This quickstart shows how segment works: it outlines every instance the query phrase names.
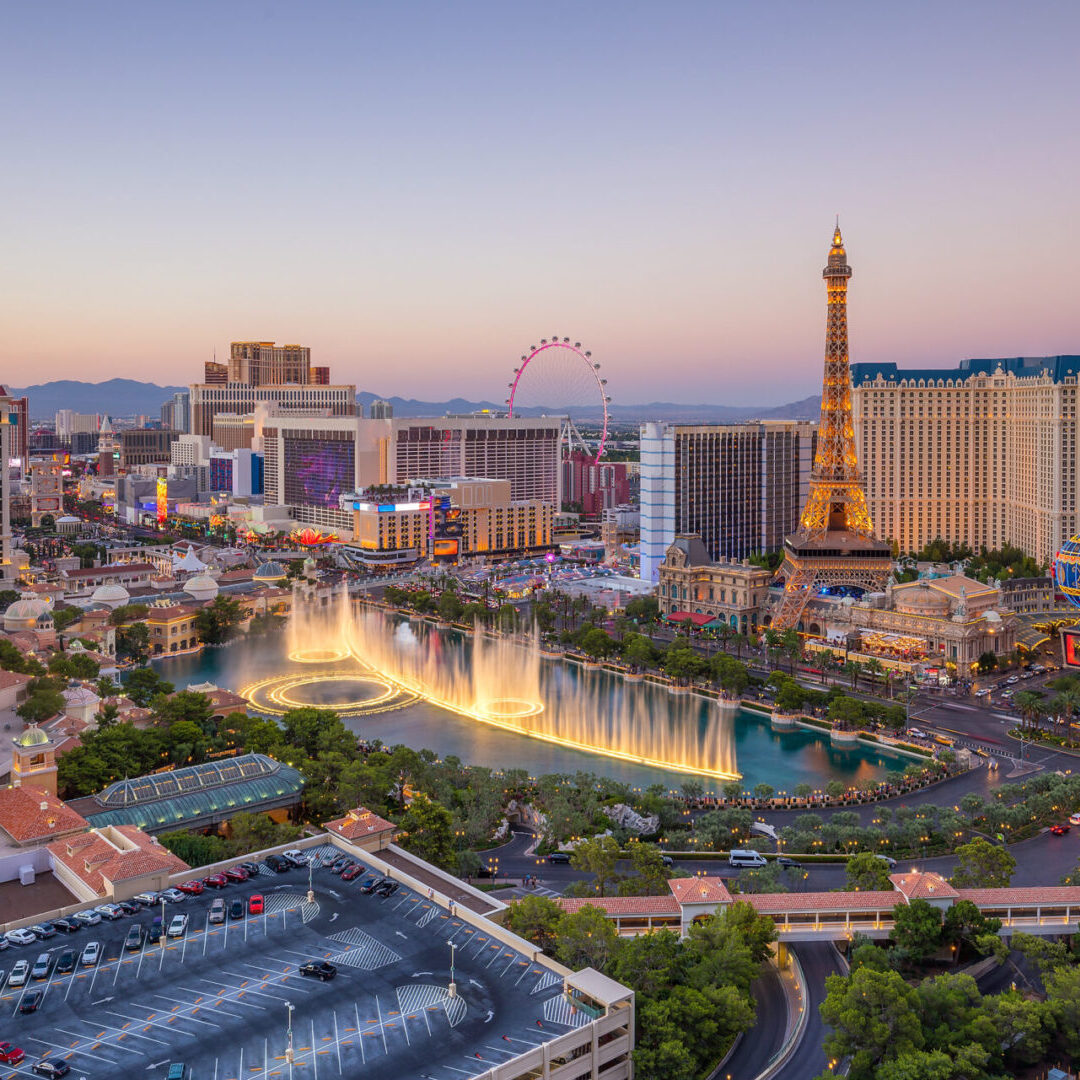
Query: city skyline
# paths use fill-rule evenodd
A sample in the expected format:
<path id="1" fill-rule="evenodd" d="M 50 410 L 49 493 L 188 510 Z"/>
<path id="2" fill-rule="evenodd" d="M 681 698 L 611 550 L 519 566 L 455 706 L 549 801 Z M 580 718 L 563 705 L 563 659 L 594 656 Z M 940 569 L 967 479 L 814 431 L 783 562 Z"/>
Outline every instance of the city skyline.
<path id="1" fill-rule="evenodd" d="M 452 13 L 432 5 L 408 13 L 329 3 L 300 13 L 277 7 L 144 7 L 11 9 L 0 51 L 9 96 L 21 104 L 7 116 L 8 204 L 17 208 L 5 229 L 3 363 L 8 383 L 121 376 L 178 385 L 198 381 L 203 362 L 238 338 L 304 342 L 340 379 L 372 392 L 436 400 L 456 395 L 499 401 L 520 353 L 554 331 L 587 343 L 604 366 L 614 402 L 699 401 L 744 405 L 795 400 L 818 392 L 823 333 L 816 274 L 838 210 L 853 264 L 851 361 L 948 368 L 964 357 L 1077 353 L 1072 293 L 1080 262 L 1071 180 L 1080 148 L 1067 108 L 1080 89 L 1070 53 L 1080 16 L 1070 5 L 1045 3 L 1023 11 L 1000 4 L 825 12 L 790 4 L 749 11 L 690 5 L 672 13 L 607 5 L 525 12 L 478 4 Z"/>

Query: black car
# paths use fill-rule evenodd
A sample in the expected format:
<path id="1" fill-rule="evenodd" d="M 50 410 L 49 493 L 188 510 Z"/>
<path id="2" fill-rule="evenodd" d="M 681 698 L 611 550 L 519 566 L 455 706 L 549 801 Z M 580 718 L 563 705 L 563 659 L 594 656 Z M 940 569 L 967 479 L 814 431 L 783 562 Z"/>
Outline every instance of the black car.
<path id="1" fill-rule="evenodd" d="M 393 895 L 400 887 L 398 882 L 394 881 L 388 881 L 380 884 L 375 890 L 377 894 L 385 898 Z"/>
<path id="2" fill-rule="evenodd" d="M 53 921 L 52 925 L 58 931 L 65 933 L 75 933 L 81 928 L 79 923 L 73 921 L 65 918 L 61 918 Z"/>
<path id="3" fill-rule="evenodd" d="M 266 858 L 266 865 L 276 873 L 283 873 L 292 868 L 290 863 L 282 857 L 277 855 L 271 855 Z"/>
<path id="4" fill-rule="evenodd" d="M 65 1076 L 71 1071 L 70 1066 L 67 1062 L 59 1058 L 47 1058 L 32 1064 L 32 1072 L 38 1075 L 51 1078 L 57 1078 Z"/>
<path id="5" fill-rule="evenodd" d="M 570 853 L 558 851 L 552 853 L 547 856 L 548 863 L 553 864 L 569 864 L 571 860 L 571 856 Z"/>
<path id="6" fill-rule="evenodd" d="M 778 856 L 777 861 L 778 865 L 784 868 L 802 869 L 802 864 L 796 860 L 786 856 Z"/>
<path id="7" fill-rule="evenodd" d="M 334 978 L 337 973 L 337 968 L 332 964 L 326 961 L 310 961 L 299 968 L 300 974 L 306 976 L 317 977 L 322 981 L 326 981 Z"/>
<path id="8" fill-rule="evenodd" d="M 350 864 L 351 860 L 343 857 L 336 860 L 330 867 L 331 873 L 339 874 Z"/>
<path id="9" fill-rule="evenodd" d="M 40 990 L 30 990 L 23 995 L 19 1007 L 19 1012 L 25 1014 L 36 1012 L 40 1005 L 44 996 L 44 991 Z"/>
<path id="10" fill-rule="evenodd" d="M 53 924 L 49 922 L 42 923 L 34 925 L 29 928 L 40 941 L 57 936 L 57 931 Z"/>
<path id="11" fill-rule="evenodd" d="M 369 876 L 362 881 L 358 887 L 361 893 L 369 894 L 375 890 L 381 879 L 376 876 Z"/>
<path id="12" fill-rule="evenodd" d="M 57 960 L 55 971 L 59 974 L 65 974 L 74 971 L 77 961 L 77 955 L 75 950 L 67 949 L 61 953 Z"/>
<path id="13" fill-rule="evenodd" d="M 150 931 L 150 937 L 155 940 L 159 939 L 162 935 L 164 931 L 164 924 L 161 916 L 156 916 L 153 920 Z"/>
<path id="14" fill-rule="evenodd" d="M 127 900 L 117 902 L 117 906 L 122 910 L 125 915 L 130 916 L 138 914 L 142 909 L 138 903 Z"/>
<path id="15" fill-rule="evenodd" d="M 245 915 L 245 905 L 243 899 L 234 899 L 229 906 L 228 914 L 230 919 L 242 919 Z"/>
<path id="16" fill-rule="evenodd" d="M 124 942 L 124 949 L 127 951 L 137 951 L 142 948 L 144 940 L 144 931 L 141 924 L 133 924 L 130 928 Z"/>

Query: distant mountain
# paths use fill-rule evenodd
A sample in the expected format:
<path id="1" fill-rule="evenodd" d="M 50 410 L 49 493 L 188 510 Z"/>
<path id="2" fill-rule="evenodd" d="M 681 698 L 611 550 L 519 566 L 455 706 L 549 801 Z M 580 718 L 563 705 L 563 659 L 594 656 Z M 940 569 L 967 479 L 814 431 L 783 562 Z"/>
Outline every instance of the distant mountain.
<path id="1" fill-rule="evenodd" d="M 9 392 L 16 397 L 25 396 L 29 397 L 29 411 L 31 419 L 52 419 L 58 410 L 67 408 L 84 413 L 99 413 L 114 416 L 127 416 L 146 414 L 156 418 L 159 414 L 160 406 L 176 392 L 186 390 L 186 386 L 163 386 L 134 380 L 117 378 L 98 383 L 70 380 L 59 380 L 17 389 L 9 387 Z"/>
<path id="2" fill-rule="evenodd" d="M 733 406 L 702 404 L 697 405 L 660 402 L 636 405 L 609 405 L 609 414 L 612 420 L 624 423 L 648 420 L 667 421 L 728 423 L 756 419 L 817 419 L 820 412 L 820 397 L 816 396 L 778 406 Z M 489 401 L 474 401 L 458 398 L 440 402 L 422 401 L 391 396 L 382 399 L 393 405 L 395 417 L 439 416 L 449 413 L 468 413 L 486 409 L 494 411 L 505 410 L 506 406 Z M 571 415 L 581 420 L 598 419 L 597 409 L 552 406 L 523 409 L 521 415 Z M 381 396 L 362 391 L 356 398 L 368 413 L 372 400 L 379 400 Z"/>

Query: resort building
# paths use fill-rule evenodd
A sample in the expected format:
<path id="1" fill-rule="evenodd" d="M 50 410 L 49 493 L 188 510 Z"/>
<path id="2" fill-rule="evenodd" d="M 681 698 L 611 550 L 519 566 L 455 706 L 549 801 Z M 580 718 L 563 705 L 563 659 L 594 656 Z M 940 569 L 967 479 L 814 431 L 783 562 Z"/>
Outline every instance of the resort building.
<path id="1" fill-rule="evenodd" d="M 171 445 L 180 437 L 180 432 L 171 429 L 155 428 L 136 428 L 122 431 L 119 436 L 120 448 L 120 468 L 124 471 L 129 471 L 140 465 L 168 464 L 171 459 Z"/>
<path id="2" fill-rule="evenodd" d="M 954 369 L 899 369 L 892 363 L 852 364 L 852 407 L 859 458 L 864 474 L 869 509 L 881 536 L 894 540 L 901 552 L 916 552 L 936 538 L 978 549 L 1015 545 L 1039 561 L 1050 561 L 1063 542 L 1080 530 L 1080 490 L 1077 485 L 1077 381 L 1080 374 L 1080 356 L 1062 356 L 964 360 Z"/>
<path id="3" fill-rule="evenodd" d="M 809 421 L 759 421 L 742 424 L 644 424 L 641 429 L 641 511 L 642 579 L 656 581 L 667 550 L 677 534 L 696 533 L 712 559 L 744 559 L 755 552 L 779 550 L 785 536 L 797 527 L 801 508 L 806 498 L 816 443 L 817 424 Z"/>
<path id="4" fill-rule="evenodd" d="M 54 520 L 63 514 L 63 472 L 70 462 L 67 451 L 55 450 L 46 452 L 37 452 L 30 458 L 28 475 L 29 479 L 30 510 L 32 523 L 35 527 L 40 526 L 43 516 L 50 515 Z"/>
<path id="5" fill-rule="evenodd" d="M 181 652 L 194 648 L 200 643 L 196 627 L 196 618 L 202 606 L 174 604 L 167 606 L 151 606 L 143 621 L 149 630 L 150 655 L 160 655 Z"/>
<path id="6" fill-rule="evenodd" d="M 738 633 L 748 634 L 756 627 L 767 604 L 770 574 L 765 568 L 724 559 L 713 561 L 699 536 L 678 534 L 668 549 L 659 570 L 657 596 L 661 614 L 675 622 L 687 620 L 698 625 L 705 625 L 713 621 L 724 623 Z"/>

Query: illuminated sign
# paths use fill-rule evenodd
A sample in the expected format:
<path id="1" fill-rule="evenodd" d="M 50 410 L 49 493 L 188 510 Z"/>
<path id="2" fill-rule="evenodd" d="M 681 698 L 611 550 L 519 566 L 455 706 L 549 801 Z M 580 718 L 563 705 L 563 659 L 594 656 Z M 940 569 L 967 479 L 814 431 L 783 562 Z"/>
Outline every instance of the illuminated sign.
<path id="1" fill-rule="evenodd" d="M 1064 662 L 1067 667 L 1080 667 L 1080 630 L 1072 629 L 1061 630 L 1064 646 Z"/>
<path id="2" fill-rule="evenodd" d="M 167 478 L 162 477 L 157 479 L 156 484 L 156 516 L 159 527 L 164 527 L 168 514 L 168 483 Z"/>

